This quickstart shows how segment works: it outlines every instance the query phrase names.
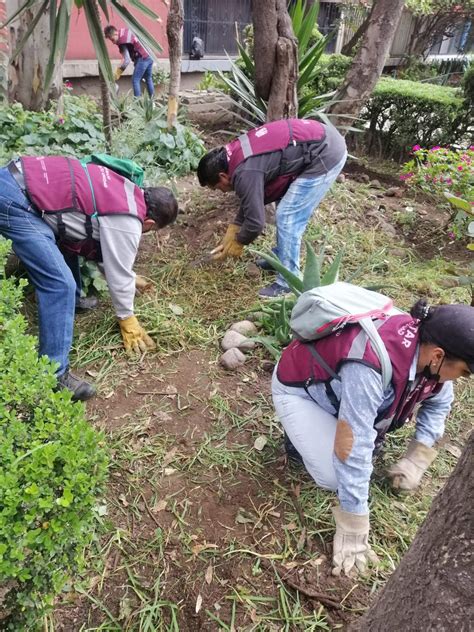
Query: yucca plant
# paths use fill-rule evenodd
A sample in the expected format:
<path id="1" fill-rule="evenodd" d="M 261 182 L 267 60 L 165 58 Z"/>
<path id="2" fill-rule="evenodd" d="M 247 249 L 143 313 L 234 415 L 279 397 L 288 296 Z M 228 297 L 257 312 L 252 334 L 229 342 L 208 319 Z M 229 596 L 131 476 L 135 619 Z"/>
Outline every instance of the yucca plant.
<path id="1" fill-rule="evenodd" d="M 274 253 L 270 251 L 263 252 L 252 250 L 253 254 L 263 258 L 278 272 L 282 275 L 291 290 L 292 294 L 262 304 L 255 310 L 261 315 L 259 321 L 262 328 L 267 335 L 256 338 L 272 355 L 277 360 L 281 353 L 281 347 L 289 344 L 292 335 L 290 325 L 291 312 L 299 295 L 304 292 L 320 286 L 329 285 L 338 281 L 344 251 L 342 250 L 337 253 L 330 265 L 323 270 L 326 251 L 325 242 L 317 255 L 311 244 L 306 241 L 306 260 L 302 277 L 296 275 L 288 270 Z M 352 280 L 357 272 L 347 280 Z"/>
<path id="2" fill-rule="evenodd" d="M 306 0 L 297 0 L 289 11 L 293 26 L 293 30 L 298 41 L 299 75 L 297 87 L 298 99 L 298 117 L 303 118 L 311 118 L 318 115 L 324 117 L 324 110 L 328 105 L 335 92 L 318 95 L 311 90 L 311 86 L 318 72 L 318 64 L 332 35 L 321 36 L 315 43 L 311 44 L 311 36 L 316 25 L 320 4 L 316 2 L 309 7 Z M 264 123 L 266 119 L 267 106 L 266 102 L 255 94 L 254 78 L 255 74 L 255 63 L 247 48 L 238 40 L 239 57 L 236 62 L 227 56 L 232 68 L 228 74 L 219 73 L 222 80 L 230 90 L 232 98 L 241 119 L 247 124 Z"/>

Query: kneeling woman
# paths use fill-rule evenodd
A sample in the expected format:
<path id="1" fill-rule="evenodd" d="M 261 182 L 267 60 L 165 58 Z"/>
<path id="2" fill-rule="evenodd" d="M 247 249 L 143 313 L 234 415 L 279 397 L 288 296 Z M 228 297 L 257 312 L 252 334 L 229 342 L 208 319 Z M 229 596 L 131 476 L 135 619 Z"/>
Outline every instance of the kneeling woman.
<path id="1" fill-rule="evenodd" d="M 301 457 L 307 470 L 318 486 L 337 492 L 340 504 L 333 509 L 336 527 L 333 549 L 333 574 L 354 570 L 363 571 L 368 563 L 378 560 L 368 544 L 369 527 L 368 496 L 373 454 L 383 441 L 386 433 L 402 426 L 410 417 L 416 405 L 420 404 L 417 414 L 415 436 L 409 445 L 405 456 L 388 471 L 394 488 L 414 490 L 437 454 L 433 444 L 443 435 L 446 416 L 449 412 L 453 397 L 452 381 L 471 374 L 474 369 L 474 308 L 466 305 L 445 305 L 429 308 L 425 301 L 418 301 L 409 314 L 397 314 L 386 319 L 378 329 L 392 363 L 393 373 L 391 384 L 384 391 L 380 361 L 363 330 L 356 324 L 347 326 L 341 331 L 312 343 L 292 342 L 284 351 L 274 373 L 272 387 L 275 408 L 289 440 Z M 317 363 L 307 345 L 313 345 L 323 362 Z"/>

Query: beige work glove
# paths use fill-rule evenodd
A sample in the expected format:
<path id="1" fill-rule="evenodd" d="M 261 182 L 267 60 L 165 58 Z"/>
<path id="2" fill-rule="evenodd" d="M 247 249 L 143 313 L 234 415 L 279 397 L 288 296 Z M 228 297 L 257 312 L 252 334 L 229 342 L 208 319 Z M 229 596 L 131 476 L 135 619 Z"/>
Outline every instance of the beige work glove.
<path id="1" fill-rule="evenodd" d="M 404 456 L 397 462 L 389 468 L 388 475 L 391 480 L 391 484 L 394 489 L 403 490 L 413 490 L 417 488 L 421 480 L 423 475 L 429 467 L 437 455 L 437 449 L 428 447 L 414 439 L 412 439 Z"/>
<path id="2" fill-rule="evenodd" d="M 141 326 L 135 316 L 131 316 L 119 321 L 122 336 L 125 349 L 128 353 L 142 353 L 148 350 L 153 350 L 156 346 L 154 342 Z"/>
<path id="3" fill-rule="evenodd" d="M 352 571 L 356 573 L 363 573 L 366 569 L 369 563 L 374 565 L 378 563 L 379 559 L 370 546 L 368 542 L 369 528 L 369 514 L 356 514 L 344 511 L 339 505 L 332 509 L 336 525 L 336 531 L 333 543 L 333 567 L 332 574 L 336 576 L 340 575 L 342 570 L 347 576 Z"/>
<path id="4" fill-rule="evenodd" d="M 151 291 L 155 289 L 156 285 L 152 280 L 137 274 L 135 277 L 135 286 L 137 290 L 141 293 L 146 293 Z"/>
<path id="5" fill-rule="evenodd" d="M 243 245 L 237 241 L 236 236 L 240 231 L 241 227 L 235 224 L 230 224 L 227 229 L 226 233 L 220 244 L 215 249 L 211 251 L 212 259 L 216 261 L 221 261 L 229 257 L 233 257 L 238 258 L 242 256 L 243 250 Z"/>
<path id="6" fill-rule="evenodd" d="M 114 80 L 117 81 L 119 80 L 122 75 L 124 71 L 124 70 L 119 67 L 115 70 L 114 76 Z"/>

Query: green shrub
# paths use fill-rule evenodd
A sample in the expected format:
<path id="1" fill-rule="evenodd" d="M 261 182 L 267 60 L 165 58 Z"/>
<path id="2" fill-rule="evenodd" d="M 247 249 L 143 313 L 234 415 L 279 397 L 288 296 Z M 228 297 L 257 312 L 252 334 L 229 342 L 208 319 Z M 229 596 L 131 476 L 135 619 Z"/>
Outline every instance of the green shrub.
<path id="1" fill-rule="evenodd" d="M 57 105 L 53 103 L 49 110 L 38 112 L 24 110 L 22 105 L 17 103 L 7 106 L 0 106 L 0 146 L 11 153 L 26 154 L 47 154 L 60 153 L 64 155 L 71 155 L 80 156 L 104 150 L 105 144 L 102 128 L 102 121 L 95 101 L 86 96 L 77 97 L 65 93 L 64 98 L 64 112 L 61 116 L 56 113 Z"/>
<path id="2" fill-rule="evenodd" d="M 0 239 L 0 412 L 0 629 L 17 631 L 37 630 L 39 617 L 51 606 L 54 597 L 62 588 L 67 577 L 82 567 L 84 547 L 91 541 L 96 515 L 94 510 L 106 476 L 107 459 L 102 436 L 85 421 L 83 405 L 72 402 L 69 392 L 53 392 L 55 384 L 54 367 L 46 357 L 38 358 L 35 337 L 26 334 L 26 321 L 19 312 L 22 301 L 22 285 L 4 277 L 4 264 L 10 243 Z"/>
<path id="3" fill-rule="evenodd" d="M 363 115 L 369 124 L 369 152 L 377 149 L 386 156 L 404 158 L 414 143 L 422 146 L 439 145 L 450 145 L 457 142 L 461 142 L 469 135 L 470 115 L 457 89 L 430 84 L 386 78 L 382 78 L 378 83 Z"/>
<path id="4" fill-rule="evenodd" d="M 464 95 L 468 105 L 472 108 L 474 107 L 474 62 L 469 67 L 464 74 L 462 81 L 462 87 Z"/>
<path id="5" fill-rule="evenodd" d="M 133 159 L 145 169 L 147 185 L 154 184 L 164 177 L 183 175 L 197 168 L 200 159 L 205 152 L 204 143 L 194 130 L 189 126 L 179 123 L 171 130 L 167 130 L 166 107 L 152 109 L 152 117 L 144 117 L 138 108 L 134 106 L 127 111 L 123 122 L 114 134 L 112 148 L 113 155 Z"/>
<path id="6" fill-rule="evenodd" d="M 341 54 L 323 54 L 317 64 L 314 79 L 309 87 L 318 94 L 325 94 L 337 90 L 341 85 L 352 62 L 352 58 Z"/>

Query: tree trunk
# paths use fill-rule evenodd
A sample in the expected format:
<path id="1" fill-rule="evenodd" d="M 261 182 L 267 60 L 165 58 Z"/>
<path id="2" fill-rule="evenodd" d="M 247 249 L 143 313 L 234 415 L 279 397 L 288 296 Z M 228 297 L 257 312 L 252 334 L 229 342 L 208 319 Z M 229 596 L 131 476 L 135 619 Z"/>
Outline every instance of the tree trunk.
<path id="1" fill-rule="evenodd" d="M 101 94 L 102 109 L 103 127 L 104 134 L 106 141 L 107 148 L 110 152 L 112 140 L 111 110 L 110 103 L 110 91 L 106 80 L 99 66 L 98 70 Z M 100 14 L 98 2 L 97 0 L 93 0 L 92 4 L 94 12 L 100 25 Z M 101 36 L 105 39 L 104 35 Z"/>
<path id="2" fill-rule="evenodd" d="M 298 107 L 297 94 L 298 66 L 298 47 L 287 8 L 285 0 L 252 0 L 252 18 L 254 29 L 255 93 L 268 102 L 267 111 L 267 121 L 297 116 Z"/>
<path id="3" fill-rule="evenodd" d="M 178 107 L 178 102 L 181 74 L 182 50 L 184 15 L 183 0 L 171 0 L 170 9 L 168 15 L 166 28 L 169 50 L 170 72 L 167 121 L 169 129 L 175 125 L 177 121 Z"/>
<path id="4" fill-rule="evenodd" d="M 329 113 L 344 119 L 344 115 L 351 117 L 357 117 L 376 84 L 382 72 L 386 58 L 391 46 L 395 32 L 403 10 L 404 0 L 375 0 L 370 19 L 358 51 L 344 82 Z"/>
<path id="5" fill-rule="evenodd" d="M 474 453 L 474 431 L 470 436 L 456 467 L 444 487 L 437 495 L 426 518 L 409 549 L 370 610 L 349 629 L 353 631 L 390 632 L 456 631 L 462 632 L 470 629 L 474 611 L 472 604 L 472 589 L 474 577 L 472 527 L 472 500 L 474 492 L 474 479 L 472 466 Z"/>
<path id="6" fill-rule="evenodd" d="M 21 102 L 26 109 L 38 111 L 44 108 L 51 98 L 58 98 L 62 91 L 62 66 L 58 64 L 50 89 L 46 94 L 43 89 L 44 76 L 49 56 L 51 43 L 49 15 L 47 11 L 39 20 L 38 24 L 28 39 L 20 55 L 9 66 L 9 100 Z M 34 10 L 28 9 L 9 27 L 10 37 L 10 51 L 13 53 L 35 15 L 39 5 L 34 5 Z M 7 14 L 10 15 L 23 4 L 23 0 L 6 0 Z"/>
<path id="7" fill-rule="evenodd" d="M 9 47 L 8 32 L 7 28 L 0 29 L 0 103 L 8 98 L 8 76 L 9 54 Z M 0 0 L 0 25 L 6 21 L 6 5 L 4 0 Z"/>
<path id="8" fill-rule="evenodd" d="M 353 50 L 359 41 L 364 35 L 368 27 L 370 20 L 372 11 L 374 4 L 370 9 L 365 18 L 352 36 L 350 40 L 343 46 L 341 50 L 341 54 L 348 56 L 352 55 Z"/>

